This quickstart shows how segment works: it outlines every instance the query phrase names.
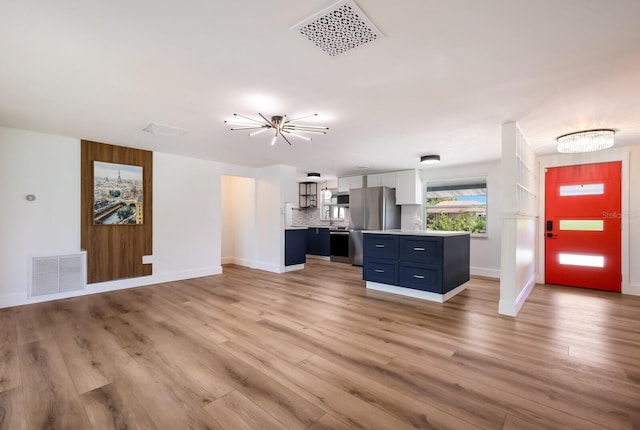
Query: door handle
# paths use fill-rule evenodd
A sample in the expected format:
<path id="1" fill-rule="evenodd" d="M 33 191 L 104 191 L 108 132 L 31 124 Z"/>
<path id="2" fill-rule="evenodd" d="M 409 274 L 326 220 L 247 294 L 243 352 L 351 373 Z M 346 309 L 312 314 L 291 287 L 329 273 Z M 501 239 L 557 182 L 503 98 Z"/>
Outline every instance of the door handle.
<path id="1" fill-rule="evenodd" d="M 546 234 L 547 238 L 551 238 L 559 235 L 556 234 L 548 233 Z"/>

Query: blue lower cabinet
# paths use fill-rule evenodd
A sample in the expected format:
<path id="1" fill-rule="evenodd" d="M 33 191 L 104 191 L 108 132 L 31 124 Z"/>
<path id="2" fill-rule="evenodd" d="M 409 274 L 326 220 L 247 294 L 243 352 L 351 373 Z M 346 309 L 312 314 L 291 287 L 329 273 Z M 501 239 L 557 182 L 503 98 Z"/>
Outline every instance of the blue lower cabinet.
<path id="1" fill-rule="evenodd" d="M 307 237 L 307 231 L 303 229 L 296 229 L 292 230 L 285 230 L 285 266 L 288 266 L 300 264 L 304 264 L 306 261 Z"/>
<path id="2" fill-rule="evenodd" d="M 443 255 L 442 251 L 443 245 L 443 237 L 421 237 L 409 236 L 400 238 L 400 261 L 413 262 L 423 264 L 438 264 L 442 262 Z"/>
<path id="3" fill-rule="evenodd" d="M 319 228 L 319 245 L 318 254 L 322 256 L 330 256 L 330 232 L 329 228 Z"/>
<path id="4" fill-rule="evenodd" d="M 376 282 L 393 285 L 398 285 L 398 264 L 394 261 L 375 259 L 368 258 L 364 260 L 363 269 L 363 280 Z"/>
<path id="5" fill-rule="evenodd" d="M 323 228 L 309 227 L 307 231 L 307 254 L 326 256 L 330 256 L 330 232 L 329 228 Z"/>
<path id="6" fill-rule="evenodd" d="M 398 259 L 398 237 L 394 235 L 368 234 L 365 234 L 363 241 L 363 255 L 371 258 L 386 259 Z"/>
<path id="7" fill-rule="evenodd" d="M 442 270 L 440 266 L 433 266 L 404 263 L 400 263 L 399 272 L 399 284 L 405 287 L 442 294 L 444 293 L 443 288 Z"/>

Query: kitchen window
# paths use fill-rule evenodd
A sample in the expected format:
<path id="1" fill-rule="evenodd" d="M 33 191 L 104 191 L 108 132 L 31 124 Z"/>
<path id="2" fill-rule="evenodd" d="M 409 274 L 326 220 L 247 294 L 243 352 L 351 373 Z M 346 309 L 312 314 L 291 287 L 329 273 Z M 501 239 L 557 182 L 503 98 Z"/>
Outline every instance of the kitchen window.
<path id="1" fill-rule="evenodd" d="M 446 180 L 435 180 L 426 182 L 425 202 L 425 210 L 426 228 L 432 230 L 457 231 L 467 231 L 476 235 L 486 235 L 487 229 L 487 184 L 486 177 L 475 177 Z"/>
<path id="2" fill-rule="evenodd" d="M 347 206 L 342 204 L 338 204 L 338 196 L 334 193 L 330 199 L 325 199 L 322 196 L 322 209 L 321 218 L 325 220 L 346 220 L 346 212 Z"/>

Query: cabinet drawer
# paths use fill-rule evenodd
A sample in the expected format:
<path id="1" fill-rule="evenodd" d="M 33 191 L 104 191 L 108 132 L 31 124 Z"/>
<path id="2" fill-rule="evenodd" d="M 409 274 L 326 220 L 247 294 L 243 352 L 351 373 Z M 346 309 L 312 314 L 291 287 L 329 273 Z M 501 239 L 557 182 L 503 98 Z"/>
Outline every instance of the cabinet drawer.
<path id="1" fill-rule="evenodd" d="M 369 258 L 364 260 L 363 267 L 363 279 L 367 281 L 371 281 L 393 285 L 398 285 L 398 279 L 397 272 L 398 264 L 394 261 L 371 259 Z"/>
<path id="2" fill-rule="evenodd" d="M 400 238 L 400 260 L 406 262 L 410 262 L 426 264 L 442 264 L 442 238 L 433 238 L 410 236 L 404 236 Z"/>
<path id="3" fill-rule="evenodd" d="M 397 260 L 398 241 L 396 236 L 391 235 L 369 234 L 364 234 L 363 253 L 364 258 L 380 258 Z"/>
<path id="4" fill-rule="evenodd" d="M 437 266 L 414 264 L 400 263 L 399 272 L 399 286 L 404 287 L 411 288 L 442 294 L 442 271 L 441 267 Z"/>

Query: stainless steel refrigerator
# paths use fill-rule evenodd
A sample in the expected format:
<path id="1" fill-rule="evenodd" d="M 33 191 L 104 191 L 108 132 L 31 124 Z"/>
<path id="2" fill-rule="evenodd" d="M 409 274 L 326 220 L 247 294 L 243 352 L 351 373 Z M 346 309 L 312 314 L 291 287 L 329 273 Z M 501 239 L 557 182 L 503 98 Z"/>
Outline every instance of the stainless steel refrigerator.
<path id="1" fill-rule="evenodd" d="M 363 266 L 363 230 L 387 230 L 400 228 L 400 206 L 396 205 L 395 193 L 395 189 L 386 187 L 372 187 L 368 188 L 351 189 L 349 192 L 349 260 L 351 264 L 358 266 Z"/>

